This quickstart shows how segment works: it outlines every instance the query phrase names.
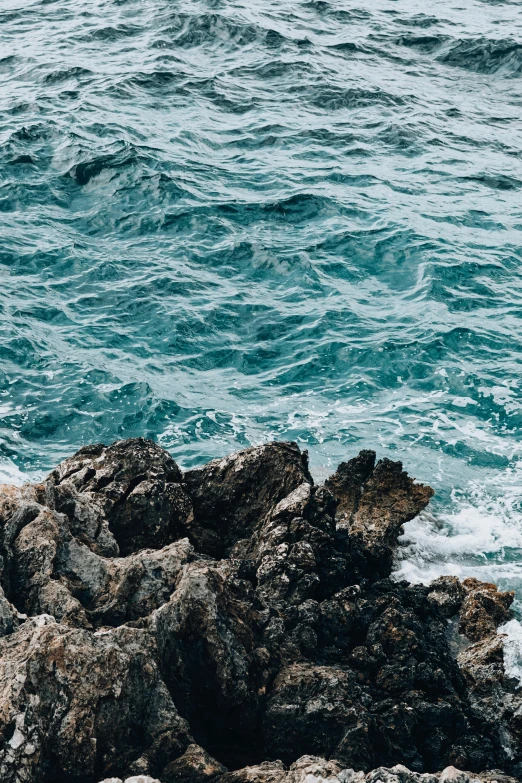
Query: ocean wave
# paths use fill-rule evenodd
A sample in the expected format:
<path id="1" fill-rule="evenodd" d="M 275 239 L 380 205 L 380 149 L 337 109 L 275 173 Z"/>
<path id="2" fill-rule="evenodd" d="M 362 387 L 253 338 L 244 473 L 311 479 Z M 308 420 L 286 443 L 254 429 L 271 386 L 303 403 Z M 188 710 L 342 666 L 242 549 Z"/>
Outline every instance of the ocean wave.
<path id="1" fill-rule="evenodd" d="M 422 53 L 428 53 L 430 54 L 440 49 L 451 38 L 446 35 L 405 35 L 400 37 L 397 41 L 398 44 L 413 49 Z"/>
<path id="2" fill-rule="evenodd" d="M 266 37 L 269 31 L 252 24 L 240 23 L 238 19 L 234 20 L 220 14 L 193 14 L 181 13 L 172 15 L 169 25 L 163 28 L 162 34 L 169 37 L 172 43 L 181 48 L 189 48 L 200 47 L 211 42 L 214 47 L 220 45 L 244 47 Z"/>
<path id="3" fill-rule="evenodd" d="M 381 89 L 371 89 L 354 87 L 346 88 L 336 87 L 329 85 L 310 89 L 307 99 L 312 105 L 325 111 L 338 111 L 342 109 L 353 109 L 371 106 L 401 106 L 409 103 L 409 96 L 394 94 Z"/>
<path id="4" fill-rule="evenodd" d="M 521 22 L 518 6 L 469 0 L 457 7 L 438 0 L 427 9 L 409 0 L 395 8 L 314 0 L 285 7 L 268 2 L 222 4 L 208 0 L 183 6 L 151 0 L 146 10 L 135 0 L 82 4 L 73 0 L 65 7 L 48 2 L 1 10 L 0 208 L 2 215 L 0 318 L 0 454 L 24 474 L 45 472 L 83 443 L 141 434 L 159 439 L 187 466 L 272 438 L 294 439 L 307 448 L 317 476 L 365 446 L 396 459 L 438 491 L 433 512 L 443 527 L 408 528 L 411 577 L 442 568 L 481 573 L 519 587 L 518 507 L 493 505 L 510 489 L 522 435 L 522 335 L 520 311 L 520 97 L 519 93 Z M 473 495 L 483 480 L 491 497 Z"/>
<path id="5" fill-rule="evenodd" d="M 118 152 L 101 156 L 75 164 L 68 172 L 69 177 L 70 176 L 81 186 L 87 185 L 93 178 L 97 177 L 104 171 L 113 171 L 120 170 L 126 167 L 134 165 L 138 162 L 139 157 L 135 149 L 128 147 Z"/>
<path id="6" fill-rule="evenodd" d="M 480 74 L 498 74 L 502 76 L 515 77 L 522 73 L 522 45 L 513 39 L 503 39 L 497 40 L 481 38 L 461 40 L 453 43 L 446 50 L 437 57 L 438 61 L 444 64 L 465 69 Z"/>
<path id="7" fill-rule="evenodd" d="M 53 85 L 58 83 L 67 81 L 70 79 L 80 79 L 92 76 L 92 72 L 88 69 L 80 66 L 76 66 L 66 69 L 60 69 L 54 70 L 46 74 L 44 78 L 44 83 L 46 84 Z"/>
<path id="8" fill-rule="evenodd" d="M 521 499 L 522 477 L 522 462 L 516 461 L 514 466 L 480 480 L 472 479 L 464 489 L 452 493 L 452 510 L 439 511 L 432 514 L 423 514 L 406 525 L 401 541 L 396 574 L 415 582 L 428 582 L 443 574 L 453 574 L 462 578 L 473 576 L 486 581 L 493 581 L 503 586 L 516 584 L 522 589 L 522 510 Z"/>
<path id="9" fill-rule="evenodd" d="M 515 177 L 504 174 L 496 174 L 481 173 L 459 178 L 462 182 L 475 182 L 495 190 L 507 191 L 512 190 L 519 190 L 522 186 L 522 180 L 520 180 Z"/>
<path id="10" fill-rule="evenodd" d="M 78 39 L 79 40 L 91 42 L 92 41 L 115 42 L 121 39 L 131 38 L 141 32 L 141 28 L 135 25 L 123 24 L 116 26 L 112 26 L 100 27 L 90 30 L 86 33 L 81 35 Z"/>
<path id="11" fill-rule="evenodd" d="M 0 484 L 6 484 L 20 486 L 31 481 L 39 480 L 42 475 L 23 472 L 12 460 L 6 459 L 0 459 Z"/>

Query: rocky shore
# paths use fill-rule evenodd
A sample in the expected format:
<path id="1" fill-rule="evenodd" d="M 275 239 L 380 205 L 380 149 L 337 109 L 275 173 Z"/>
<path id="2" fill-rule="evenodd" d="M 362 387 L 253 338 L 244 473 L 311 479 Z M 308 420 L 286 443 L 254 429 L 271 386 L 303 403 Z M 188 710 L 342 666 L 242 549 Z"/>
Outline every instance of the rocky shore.
<path id="1" fill-rule="evenodd" d="M 473 579 L 440 578 L 427 587 L 390 579 L 401 526 L 425 508 L 434 491 L 413 481 L 399 464 L 365 451 L 344 464 L 322 485 L 314 484 L 305 455 L 294 443 L 272 443 L 247 449 L 184 474 L 167 452 L 148 440 L 131 439 L 108 446 L 92 445 L 63 461 L 42 484 L 0 487 L 0 783 L 295 783 L 460 783 L 522 780 L 522 694 L 503 670 L 503 639 L 496 628 L 510 618 L 513 595 Z"/>

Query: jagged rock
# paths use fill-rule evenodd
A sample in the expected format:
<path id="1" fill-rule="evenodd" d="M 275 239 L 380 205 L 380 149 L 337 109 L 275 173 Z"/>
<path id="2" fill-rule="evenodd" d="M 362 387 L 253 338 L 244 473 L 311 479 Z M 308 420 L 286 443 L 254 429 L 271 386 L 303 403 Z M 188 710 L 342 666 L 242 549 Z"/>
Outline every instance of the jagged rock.
<path id="1" fill-rule="evenodd" d="M 372 765 L 373 755 L 370 740 L 370 718 L 371 696 L 357 684 L 354 672 L 333 667 L 304 664 L 294 664 L 281 672 L 276 679 L 268 700 L 264 729 L 269 756 L 281 758 L 288 763 L 305 750 L 342 760 L 348 767 L 367 768 Z"/>
<path id="2" fill-rule="evenodd" d="M 149 615 L 153 610 L 167 601 L 175 586 L 184 564 L 197 557 L 187 539 L 178 540 L 158 550 L 142 550 L 125 558 L 102 557 L 80 537 L 75 537 L 72 532 L 76 528 L 66 514 L 59 513 L 31 499 L 29 503 L 24 497 L 18 497 L 19 507 L 12 501 L 4 513 L 5 523 L 1 534 L 4 567 L 2 580 L 10 598 L 17 601 L 17 608 L 30 615 L 45 613 L 53 615 L 56 619 L 87 628 L 104 624 L 115 625 Z M 15 616 L 0 596 L 0 618 L 5 617 L 4 623 L 18 622 Z"/>
<path id="3" fill-rule="evenodd" d="M 166 766 L 162 773 L 162 783 L 211 783 L 227 772 L 227 769 L 208 754 L 204 749 L 197 745 L 191 744 L 183 755 Z"/>
<path id="4" fill-rule="evenodd" d="M 469 697 L 477 713 L 497 732 L 498 740 L 511 756 L 519 759 L 522 746 L 522 695 L 517 684 L 506 677 L 504 666 L 504 635 L 491 635 L 486 638 L 470 646 L 458 656 L 459 665 L 467 679 Z M 517 772 L 522 772 L 522 768 L 519 763 Z"/>
<path id="5" fill-rule="evenodd" d="M 252 745 L 259 741 L 257 735 L 260 694 L 268 676 L 266 669 L 270 656 L 264 645 L 263 631 L 270 614 L 258 597 L 249 582 L 239 578 L 233 565 L 228 560 L 216 563 L 208 562 L 193 563 L 187 566 L 179 583 L 168 602 L 154 613 L 153 621 L 164 678 L 180 711 L 189 721 L 196 740 L 214 755 L 215 749 L 226 764 L 230 754 L 238 764 L 243 756 L 248 758 Z"/>
<path id="6" fill-rule="evenodd" d="M 431 487 L 416 484 L 402 469 L 402 463 L 383 459 L 375 464 L 375 452 L 364 451 L 356 458 L 340 465 L 338 471 L 326 481 L 326 486 L 339 501 L 338 526 L 349 533 L 353 564 L 359 572 L 359 576 L 384 577 L 391 573 L 394 551 L 404 523 L 414 518 L 428 503 L 433 494 Z"/>
<path id="7" fill-rule="evenodd" d="M 294 443 L 265 444 L 183 474 L 169 455 L 150 441 L 132 439 L 111 445 L 87 447 L 63 462 L 42 485 L 0 489 L 0 780 L 4 783 L 93 783 L 112 775 L 118 781 L 158 780 L 162 783 L 424 783 L 440 783 L 444 767 L 477 770 L 502 767 L 516 775 L 522 763 L 522 696 L 504 674 L 502 642 L 495 629 L 508 618 L 511 595 L 479 582 L 443 577 L 427 587 L 390 580 L 391 563 L 402 525 L 425 507 L 433 490 L 413 482 L 398 464 L 366 452 L 341 466 L 323 487 L 314 485 L 305 456 Z M 473 642 L 455 659 L 449 631 L 458 624 Z M 474 780 L 472 773 L 454 772 L 467 782 Z"/>
<path id="8" fill-rule="evenodd" d="M 5 743 L 0 751 L 0 778 L 3 782 L 65 780 L 80 783 L 93 782 L 99 769 L 107 773 L 125 771 L 132 772 L 132 766 L 141 760 L 154 772 L 184 751 L 191 741 L 188 726 L 179 715 L 148 651 L 152 645 L 147 632 L 125 627 L 95 634 L 56 623 L 53 618 L 41 616 L 28 621 L 20 628 L 0 641 L 0 733 Z"/>
<path id="9" fill-rule="evenodd" d="M 450 618 L 455 616 L 459 611 L 466 596 L 466 589 L 457 577 L 451 576 L 442 576 L 435 580 L 430 585 L 430 591 L 428 595 L 428 599 L 436 603 L 445 617 Z"/>
<path id="10" fill-rule="evenodd" d="M 186 534 L 186 524 L 191 511 L 190 501 L 181 485 L 182 473 L 171 456 L 157 445 L 142 438 L 134 438 L 117 442 L 106 448 L 101 444 L 82 448 L 72 457 L 63 461 L 51 474 L 47 480 L 46 493 L 50 506 L 67 515 L 71 524 L 71 532 L 100 555 L 114 556 L 119 553 L 126 555 L 144 548 L 159 548 Z"/>
<path id="11" fill-rule="evenodd" d="M 342 587 L 352 579 L 347 567 L 344 540 L 337 545 L 334 516 L 335 510 L 335 500 L 329 491 L 322 487 L 316 488 L 307 483 L 303 483 L 276 505 L 260 524 L 250 539 L 239 541 L 231 552 L 231 557 L 247 558 L 255 572 L 258 593 L 273 605 L 298 605 L 309 599 L 318 598 Z"/>
<path id="12" fill-rule="evenodd" d="M 10 601 L 8 601 L 1 586 L 0 589 L 0 637 L 12 633 L 18 626 L 21 620 L 25 619 L 25 616 L 20 614 Z"/>
<path id="13" fill-rule="evenodd" d="M 379 768 L 370 772 L 365 778 L 366 783 L 394 783 L 438 783 L 438 776 L 429 774 L 419 773 L 413 772 L 403 765 L 395 765 L 394 767 L 388 768 Z"/>
<path id="14" fill-rule="evenodd" d="M 474 690 L 478 687 L 489 686 L 502 680 L 505 676 L 503 654 L 503 635 L 491 635 L 486 638 L 468 647 L 459 655 L 458 660 L 461 669 L 466 675 Z"/>
<path id="15" fill-rule="evenodd" d="M 359 507 L 365 484 L 371 476 L 375 467 L 376 455 L 374 451 L 368 450 L 363 450 L 354 458 L 339 465 L 336 472 L 325 481 L 325 485 L 338 500 L 336 519 L 339 525 L 349 529 L 353 518 Z"/>
<path id="16" fill-rule="evenodd" d="M 496 633 L 497 627 L 511 619 L 513 615 L 510 609 L 514 599 L 514 592 L 500 592 L 495 584 L 482 582 L 473 578 L 468 578 L 462 583 L 467 593 L 460 610 L 460 631 L 466 635 L 471 641 L 478 641 L 486 638 L 490 635 Z"/>
<path id="17" fill-rule="evenodd" d="M 184 566 L 197 558 L 187 539 L 182 539 L 159 550 L 143 550 L 129 557 L 109 559 L 101 558 L 73 540 L 55 567 L 55 573 L 81 602 L 90 623 L 94 625 L 116 625 L 148 616 L 153 610 L 167 602 L 183 572 Z"/>
<path id="18" fill-rule="evenodd" d="M 249 448 L 221 459 L 215 460 L 202 467 L 186 472 L 184 477 L 185 487 L 193 503 L 194 519 L 192 534 L 200 545 L 200 551 L 208 551 L 213 555 L 221 556 L 238 540 L 251 534 L 255 526 L 271 508 L 305 481 L 312 484 L 313 480 L 309 472 L 306 453 L 301 453 L 296 444 L 281 442 Z"/>

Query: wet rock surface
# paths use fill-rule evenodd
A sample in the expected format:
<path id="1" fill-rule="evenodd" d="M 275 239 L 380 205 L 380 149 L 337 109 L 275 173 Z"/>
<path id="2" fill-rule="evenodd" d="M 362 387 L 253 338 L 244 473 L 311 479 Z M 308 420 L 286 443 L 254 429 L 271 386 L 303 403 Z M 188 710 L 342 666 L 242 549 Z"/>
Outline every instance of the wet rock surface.
<path id="1" fill-rule="evenodd" d="M 272 443 L 245 450 L 184 474 L 162 448 L 141 438 L 89 447 L 61 463 L 43 483 L 34 486 L 0 488 L 0 776 L 1 783 L 205 783 L 318 783 L 323 780 L 344 783 L 464 783 L 522 778 L 522 697 L 503 669 L 503 638 L 496 629 L 511 616 L 512 595 L 475 580 L 444 577 L 426 587 L 392 580 L 393 557 L 402 527 L 428 504 L 432 489 L 414 482 L 398 464 L 367 451 L 346 462 L 320 487 L 313 482 L 305 455 L 293 443 Z"/>

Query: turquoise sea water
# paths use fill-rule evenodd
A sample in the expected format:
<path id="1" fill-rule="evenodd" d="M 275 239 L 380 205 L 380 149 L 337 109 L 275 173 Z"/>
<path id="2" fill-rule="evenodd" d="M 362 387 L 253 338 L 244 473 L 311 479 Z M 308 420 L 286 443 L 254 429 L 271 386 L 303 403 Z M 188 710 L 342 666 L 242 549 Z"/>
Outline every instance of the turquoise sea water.
<path id="1" fill-rule="evenodd" d="M 400 570 L 412 579 L 446 571 L 483 575 L 522 590 L 522 16 L 520 3 L 489 0 L 290 0 L 2 0 L 0 7 L 0 466 L 4 481 L 40 476 L 84 443 L 137 435 L 155 437 L 185 468 L 252 443 L 274 438 L 295 439 L 308 450 L 318 478 L 363 447 L 402 461 L 411 473 L 437 489 L 432 515 L 407 527 Z"/>

